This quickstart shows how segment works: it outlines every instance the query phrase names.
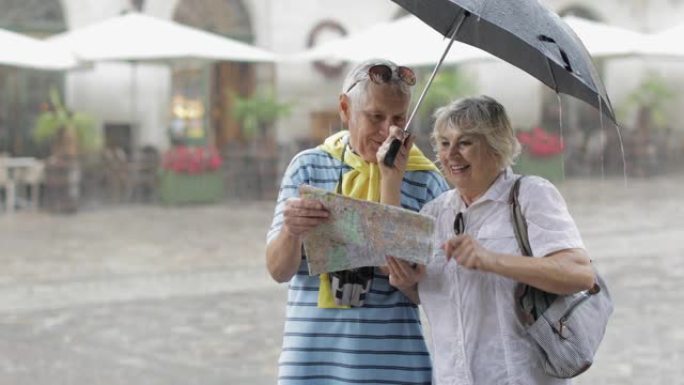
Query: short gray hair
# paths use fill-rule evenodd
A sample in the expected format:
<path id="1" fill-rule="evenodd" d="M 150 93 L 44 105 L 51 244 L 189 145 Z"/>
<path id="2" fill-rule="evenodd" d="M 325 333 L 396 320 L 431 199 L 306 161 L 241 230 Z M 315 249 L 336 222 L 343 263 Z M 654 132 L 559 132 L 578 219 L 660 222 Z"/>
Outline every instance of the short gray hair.
<path id="1" fill-rule="evenodd" d="M 503 169 L 513 165 L 521 150 L 521 146 L 515 135 L 504 107 L 494 99 L 484 95 L 480 96 L 458 99 L 445 106 L 438 109 L 434 114 L 435 121 L 432 136 L 433 145 L 437 143 L 437 138 L 442 129 L 459 129 L 464 133 L 482 135 L 489 146 L 499 161 L 499 167 Z"/>
<path id="2" fill-rule="evenodd" d="M 411 87 L 397 77 L 395 73 L 398 65 L 390 60 L 377 58 L 367 60 L 357 65 L 349 71 L 342 85 L 341 93 L 347 95 L 351 101 L 352 106 L 356 106 L 366 98 L 370 79 L 368 72 L 370 68 L 375 65 L 383 64 L 388 66 L 392 69 L 393 75 L 389 83 L 398 88 L 403 93 L 410 97 L 411 95 Z"/>

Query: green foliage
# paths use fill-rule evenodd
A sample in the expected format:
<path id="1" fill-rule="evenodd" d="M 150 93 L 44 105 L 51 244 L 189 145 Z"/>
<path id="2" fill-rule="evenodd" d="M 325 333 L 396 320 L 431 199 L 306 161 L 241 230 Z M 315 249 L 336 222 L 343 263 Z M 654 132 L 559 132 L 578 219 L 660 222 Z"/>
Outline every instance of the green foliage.
<path id="1" fill-rule="evenodd" d="M 240 123 L 244 134 L 248 138 L 253 138 L 261 134 L 263 135 L 278 119 L 289 115 L 292 107 L 291 103 L 283 103 L 278 100 L 273 90 L 269 90 L 261 91 L 250 97 L 242 97 L 232 93 L 232 112 L 234 119 Z"/>
<path id="2" fill-rule="evenodd" d="M 33 132 L 33 138 L 40 143 L 49 143 L 59 140 L 60 135 L 64 135 L 65 130 L 73 130 L 74 135 L 77 140 L 77 145 L 80 150 L 87 152 L 100 148 L 101 144 L 101 139 L 96 129 L 94 119 L 88 115 L 82 113 L 70 111 L 62 102 L 59 94 L 55 88 L 52 88 L 49 95 L 50 101 L 48 108 L 38 116 Z"/>
<path id="3" fill-rule="evenodd" d="M 675 89 L 667 83 L 663 77 L 655 73 L 651 72 L 646 75 L 641 83 L 633 92 L 629 94 L 625 103 L 620 110 L 620 115 L 624 116 L 636 110 L 645 109 L 649 111 L 651 120 L 655 127 L 662 127 L 666 125 L 667 119 L 665 109 L 667 103 L 672 102 L 677 96 Z"/>
<path id="4" fill-rule="evenodd" d="M 455 68 L 443 68 L 435 77 L 423 101 L 418 113 L 420 119 L 424 124 L 430 121 L 432 115 L 436 109 L 443 106 L 456 99 L 470 95 L 475 91 L 475 86 L 472 81 Z M 429 74 L 425 74 L 424 79 L 414 91 L 418 96 L 429 79 Z"/>

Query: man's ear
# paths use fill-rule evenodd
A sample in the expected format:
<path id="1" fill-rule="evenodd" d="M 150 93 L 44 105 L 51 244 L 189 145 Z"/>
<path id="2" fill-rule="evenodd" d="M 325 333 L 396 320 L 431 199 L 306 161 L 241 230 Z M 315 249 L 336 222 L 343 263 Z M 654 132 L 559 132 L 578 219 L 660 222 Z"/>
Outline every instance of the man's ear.
<path id="1" fill-rule="evenodd" d="M 338 107 L 340 119 L 345 126 L 347 125 L 351 117 L 351 102 L 347 94 L 340 94 L 339 99 L 339 105 Z"/>

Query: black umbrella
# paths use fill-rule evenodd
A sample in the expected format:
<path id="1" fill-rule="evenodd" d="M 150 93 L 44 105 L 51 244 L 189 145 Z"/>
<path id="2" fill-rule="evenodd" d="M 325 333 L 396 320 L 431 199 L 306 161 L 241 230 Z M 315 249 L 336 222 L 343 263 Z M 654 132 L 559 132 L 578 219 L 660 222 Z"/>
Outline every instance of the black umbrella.
<path id="1" fill-rule="evenodd" d="M 446 36 L 450 36 L 462 17 L 464 19 L 454 39 L 482 49 L 506 61 L 532 75 L 557 92 L 577 97 L 601 110 L 615 122 L 615 117 L 612 106 L 595 68 L 590 55 L 574 32 L 564 23 L 558 15 L 546 8 L 537 0 L 392 0 L 422 20 L 434 29 Z"/>
<path id="2" fill-rule="evenodd" d="M 546 8 L 537 0 L 392 0 L 445 36 L 482 49 L 508 62 L 533 76 L 557 92 L 567 94 L 582 100 L 597 108 L 616 123 L 614 111 L 609 98 L 594 66 L 590 55 L 574 32 L 561 19 L 558 15 Z M 386 158 L 384 163 L 393 164 L 393 154 L 388 154 L 389 162 Z M 435 67 L 435 72 L 441 63 Z"/>

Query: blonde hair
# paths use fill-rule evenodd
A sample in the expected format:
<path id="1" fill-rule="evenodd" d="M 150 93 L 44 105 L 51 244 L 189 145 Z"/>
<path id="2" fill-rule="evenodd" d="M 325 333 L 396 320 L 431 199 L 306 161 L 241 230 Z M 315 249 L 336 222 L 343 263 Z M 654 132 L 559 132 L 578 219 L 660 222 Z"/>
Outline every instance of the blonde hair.
<path id="1" fill-rule="evenodd" d="M 521 146 L 514 133 L 504 107 L 493 98 L 482 95 L 481 96 L 458 99 L 445 106 L 438 109 L 434 114 L 435 123 L 431 138 L 436 151 L 437 136 L 446 129 L 458 129 L 467 134 L 477 134 L 483 136 L 488 146 L 499 162 L 499 168 L 503 169 L 513 165 L 521 150 Z"/>

